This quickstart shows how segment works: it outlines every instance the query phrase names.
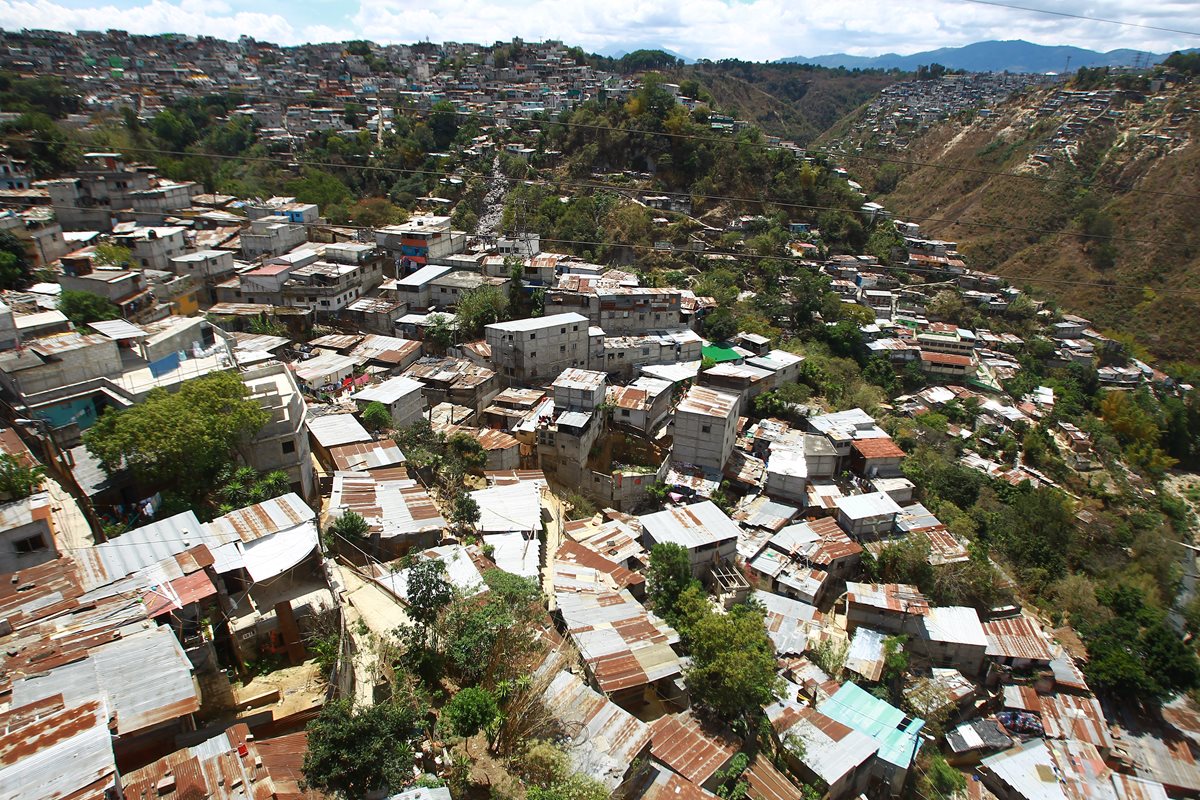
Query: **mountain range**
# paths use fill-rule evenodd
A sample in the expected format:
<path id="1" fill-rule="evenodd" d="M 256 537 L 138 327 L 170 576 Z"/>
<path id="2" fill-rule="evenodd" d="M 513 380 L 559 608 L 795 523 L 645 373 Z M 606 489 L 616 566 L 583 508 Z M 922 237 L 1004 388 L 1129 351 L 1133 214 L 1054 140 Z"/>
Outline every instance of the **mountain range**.
<path id="1" fill-rule="evenodd" d="M 889 53 L 873 57 L 854 56 L 842 53 L 812 57 L 798 56 L 780 59 L 780 63 L 803 63 L 832 68 L 871 69 L 913 71 L 920 65 L 938 63 L 948 68 L 977 72 L 1019 72 L 1024 73 L 1065 72 L 1084 67 L 1131 66 L 1137 63 L 1157 63 L 1168 55 L 1125 49 L 1102 52 L 1071 46 L 1044 46 L 1020 40 L 978 42 L 959 47 L 948 47 L 906 55 Z"/>

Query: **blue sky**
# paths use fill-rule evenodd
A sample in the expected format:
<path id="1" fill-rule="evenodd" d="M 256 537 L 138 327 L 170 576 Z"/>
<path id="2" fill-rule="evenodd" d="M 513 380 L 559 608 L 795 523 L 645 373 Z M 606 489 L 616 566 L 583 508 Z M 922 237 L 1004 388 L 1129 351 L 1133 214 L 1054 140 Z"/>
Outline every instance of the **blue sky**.
<path id="1" fill-rule="evenodd" d="M 519 36 L 529 40 L 556 38 L 598 52 L 658 45 L 692 57 L 768 60 L 794 55 L 907 53 L 995 38 L 1020 38 L 1043 44 L 1067 44 L 1104 50 L 1126 47 L 1160 52 L 1200 46 L 1200 38 L 979 5 L 956 0 L 912 0 L 901 4 L 879 0 L 603 0 L 293 0 L 289 3 L 252 3 L 245 0 L 0 0 L 0 28 L 104 29 L 118 27 L 134 33 L 182 32 L 235 38 L 243 33 L 283 44 L 365 38 L 381 42 L 410 42 L 422 39 L 487 42 Z M 1185 30 L 1200 29 L 1197 0 L 1014 0 L 1017 4 Z"/>

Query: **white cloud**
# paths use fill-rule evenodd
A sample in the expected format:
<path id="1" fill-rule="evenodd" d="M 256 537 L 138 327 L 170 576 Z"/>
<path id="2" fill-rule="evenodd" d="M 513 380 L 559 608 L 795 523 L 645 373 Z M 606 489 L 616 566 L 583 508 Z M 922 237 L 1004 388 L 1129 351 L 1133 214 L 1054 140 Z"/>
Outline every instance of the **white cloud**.
<path id="1" fill-rule="evenodd" d="M 104 5 L 71 7 L 80 0 L 0 0 L 0 27 L 43 27 L 67 30 L 121 28 L 134 33 L 181 32 L 235 38 L 242 33 L 283 44 L 363 38 L 384 42 L 413 42 L 421 39 L 489 42 L 519 36 L 531 41 L 554 37 L 594 52 L 640 46 L 661 46 L 695 57 L 765 60 L 800 54 L 912 52 L 990 39 L 1025 39 L 1043 44 L 1070 44 L 1104 50 L 1125 47 L 1163 52 L 1198 44 L 1193 37 L 948 0 L 932 0 L 903 4 L 872 0 L 836 4 L 822 0 L 488 0 L 359 0 L 358 6 L 329 0 L 295 0 L 285 14 L 240 0 L 110 0 Z M 1025 0 L 1051 9 L 1185 30 L 1195 29 L 1195 0 L 1170 0 L 1147 5 L 1138 0 L 1093 0 L 1077 6 L 1046 0 Z"/>

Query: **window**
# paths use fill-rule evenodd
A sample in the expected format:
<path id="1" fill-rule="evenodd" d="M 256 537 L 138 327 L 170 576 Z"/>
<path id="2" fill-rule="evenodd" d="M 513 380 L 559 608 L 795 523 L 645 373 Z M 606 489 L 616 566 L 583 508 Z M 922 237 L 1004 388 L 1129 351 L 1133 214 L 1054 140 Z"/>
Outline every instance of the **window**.
<path id="1" fill-rule="evenodd" d="M 295 443 L 289 440 L 282 443 L 281 447 L 284 454 L 290 454 L 295 452 Z"/>
<path id="2" fill-rule="evenodd" d="M 566 347 L 565 345 L 561 345 L 560 348 L 560 353 L 565 353 L 566 351 Z"/>
<path id="3" fill-rule="evenodd" d="M 536 352 L 530 352 L 529 355 L 530 358 L 536 358 Z"/>
<path id="4" fill-rule="evenodd" d="M 578 325 L 574 325 L 572 328 L 573 331 L 577 331 L 579 330 Z"/>
<path id="5" fill-rule="evenodd" d="M 560 334 L 565 334 L 566 332 L 566 328 L 564 327 L 560 329 Z"/>
<path id="6" fill-rule="evenodd" d="M 701 432 L 707 434 L 711 432 L 711 425 L 702 425 L 701 428 Z"/>
<path id="7" fill-rule="evenodd" d="M 621 416 L 624 417 L 630 417 L 630 410 L 626 409 L 622 409 L 621 412 Z"/>
<path id="8" fill-rule="evenodd" d="M 35 535 L 26 538 L 15 540 L 13 543 L 14 549 L 17 554 L 30 554 L 46 549 L 47 545 L 41 535 Z"/>
<path id="9" fill-rule="evenodd" d="M 529 340 L 535 340 L 536 336 L 536 334 L 534 333 L 530 333 L 529 336 Z"/>

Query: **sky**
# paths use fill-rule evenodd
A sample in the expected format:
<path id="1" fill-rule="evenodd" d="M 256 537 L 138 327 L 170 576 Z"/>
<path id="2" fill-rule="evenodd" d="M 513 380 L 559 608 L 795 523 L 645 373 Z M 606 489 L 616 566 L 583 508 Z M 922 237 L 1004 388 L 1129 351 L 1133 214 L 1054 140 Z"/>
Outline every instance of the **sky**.
<path id="1" fill-rule="evenodd" d="M 235 39 L 242 34 L 285 45 L 364 38 L 383 43 L 404 43 L 422 40 L 490 43 L 518 36 L 528 41 L 558 39 L 591 52 L 610 53 L 642 47 L 663 47 L 691 58 L 768 60 L 797 55 L 910 53 L 992 39 L 1023 39 L 1045 45 L 1072 45 L 1104 51 L 1123 47 L 1160 53 L 1200 46 L 1200 36 L 1162 32 L 981 5 L 960 0 L 850 0 L 844 3 L 827 0 L 292 0 L 286 3 L 250 2 L 246 0 L 0 0 L 0 28 L 46 28 L 66 30 L 119 28 L 137 34 L 173 32 Z M 1200 30 L 1200 0 L 1012 0 L 1018 5 L 1189 31 Z"/>

